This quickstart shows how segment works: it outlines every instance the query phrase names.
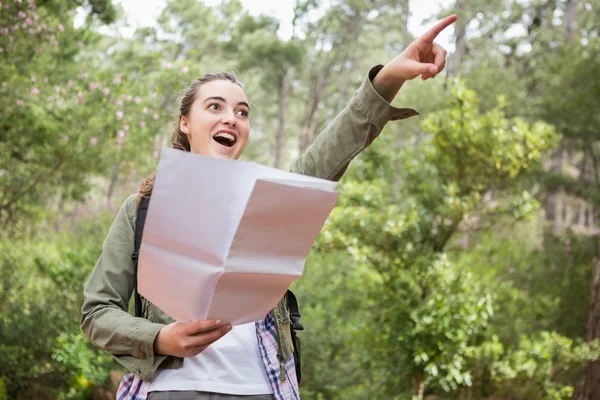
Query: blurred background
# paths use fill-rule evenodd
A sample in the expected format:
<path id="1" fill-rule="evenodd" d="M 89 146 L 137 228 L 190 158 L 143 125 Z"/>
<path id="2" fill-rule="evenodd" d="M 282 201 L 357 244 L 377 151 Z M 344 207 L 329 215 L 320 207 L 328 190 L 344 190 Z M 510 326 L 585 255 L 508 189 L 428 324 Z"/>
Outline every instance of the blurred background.
<path id="1" fill-rule="evenodd" d="M 346 104 L 372 66 L 389 61 L 442 16 L 456 11 L 460 20 L 439 39 L 450 52 L 446 71 L 434 80 L 408 82 L 393 104 L 417 109 L 422 116 L 388 124 L 379 139 L 353 163 L 340 185 L 342 195 L 311 254 L 303 278 L 294 284 L 304 320 L 302 397 L 308 399 L 600 399 L 600 346 L 600 279 L 598 211 L 600 196 L 599 142 L 600 138 L 600 0 L 580 0 L 291 0 L 287 1 L 215 0 L 0 0 L 0 399 L 110 399 L 123 372 L 106 354 L 90 345 L 79 329 L 82 288 L 101 251 L 102 242 L 120 204 L 155 167 L 161 148 L 167 144 L 177 116 L 177 99 L 190 82 L 208 71 L 236 71 L 252 104 L 251 139 L 243 159 L 286 169 Z"/>

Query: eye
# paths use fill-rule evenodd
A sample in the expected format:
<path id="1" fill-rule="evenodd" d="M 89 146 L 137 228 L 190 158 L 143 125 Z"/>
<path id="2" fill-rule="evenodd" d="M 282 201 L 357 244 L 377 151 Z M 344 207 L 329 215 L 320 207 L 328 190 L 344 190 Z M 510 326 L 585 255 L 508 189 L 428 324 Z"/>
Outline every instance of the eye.
<path id="1" fill-rule="evenodd" d="M 249 116 L 249 112 L 248 111 L 244 109 L 240 109 L 239 111 L 238 109 L 238 114 L 246 118 L 250 117 Z"/>
<path id="2" fill-rule="evenodd" d="M 220 110 L 221 107 L 220 106 L 218 103 L 212 103 L 208 105 L 208 109 L 216 110 Z"/>

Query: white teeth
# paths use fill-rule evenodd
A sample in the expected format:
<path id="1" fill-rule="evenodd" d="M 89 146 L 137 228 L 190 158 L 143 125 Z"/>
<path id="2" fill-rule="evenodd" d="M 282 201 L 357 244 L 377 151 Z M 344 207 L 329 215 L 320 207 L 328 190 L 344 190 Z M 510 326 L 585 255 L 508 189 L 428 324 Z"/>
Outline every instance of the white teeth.
<path id="1" fill-rule="evenodd" d="M 218 133 L 213 136 L 216 137 L 222 137 L 226 139 L 231 141 L 235 141 L 235 136 L 229 133 L 221 132 Z"/>

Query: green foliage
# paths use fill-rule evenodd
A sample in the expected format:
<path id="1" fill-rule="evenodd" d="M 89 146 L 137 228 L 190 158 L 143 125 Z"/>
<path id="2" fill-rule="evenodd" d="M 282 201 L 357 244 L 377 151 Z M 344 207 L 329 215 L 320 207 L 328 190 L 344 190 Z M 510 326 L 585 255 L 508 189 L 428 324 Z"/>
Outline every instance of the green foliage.
<path id="1" fill-rule="evenodd" d="M 124 167 L 121 152 L 128 151 L 130 164 L 141 163 L 141 158 L 134 155 L 151 152 L 152 138 L 149 133 L 158 117 L 156 102 L 147 102 L 147 108 L 141 98 L 150 96 L 112 71 L 101 71 L 99 59 L 81 63 L 81 49 L 87 43 L 95 43 L 98 36 L 85 28 L 75 29 L 70 12 L 81 2 L 45 2 L 36 7 L 34 2 L 13 2 L 3 4 L 9 10 L 0 17 L 0 25 L 5 32 L 0 37 L 0 79 L 4 83 L 0 89 L 4 105 L 1 112 L 2 128 L 0 139 L 0 221 L 4 230 L 17 234 L 18 228 L 27 229 L 27 225 L 42 215 L 50 199 L 60 203 L 70 200 L 82 200 L 90 188 L 88 176 L 106 173 L 109 166 Z M 104 1 L 89 2 L 92 11 L 104 20 L 110 20 L 112 5 Z M 134 140 L 125 140 L 129 136 Z"/>
<path id="2" fill-rule="evenodd" d="M 0 400 L 8 400 L 8 396 L 6 390 L 5 383 L 4 385 L 4 381 L 1 377 L 0 380 Z"/>
<path id="3" fill-rule="evenodd" d="M 451 4 L 466 22 L 466 51 L 457 72 L 463 81 L 444 77 L 405 84 L 394 104 L 417 109 L 423 117 L 389 123 L 379 139 L 354 162 L 340 185 L 342 196 L 311 255 L 304 278 L 295 284 L 307 330 L 303 334 L 303 399 L 417 398 L 564 399 L 571 397 L 582 364 L 599 356 L 597 344 L 582 344 L 587 319 L 589 281 L 596 240 L 573 234 L 549 235 L 539 209 L 546 193 L 562 190 L 594 204 L 599 197 L 597 178 L 599 53 L 598 0 L 576 2 L 576 29 L 570 39 L 565 28 L 568 2 L 478 0 Z M 234 70 L 243 81 L 252 106 L 252 134 L 245 158 L 269 165 L 279 122 L 285 122 L 284 160 L 293 158 L 344 106 L 370 67 L 393 57 L 412 39 L 407 27 L 414 2 L 377 0 L 298 1 L 294 11 L 294 32 L 289 41 L 278 36 L 280 21 L 245 9 L 241 0 L 227 0 L 213 6 L 197 0 L 169 0 L 153 26 L 139 29 L 128 39 L 121 35 L 123 11 L 107 0 L 35 1 L 6 0 L 0 14 L 0 232 L 0 399 L 90 399 L 95 386 L 106 386 L 113 360 L 87 342 L 78 328 L 83 285 L 95 261 L 114 210 L 107 212 L 117 199 L 136 190 L 138 181 L 153 169 L 160 150 L 168 141 L 178 115 L 177 98 L 193 79 L 213 70 Z M 560 138 L 562 147 L 581 174 L 549 173 L 541 167 Z M 84 26 L 74 26 L 74 14 L 86 14 Z"/>
<path id="4" fill-rule="evenodd" d="M 377 386 L 383 387 L 386 396 L 392 396 L 411 388 L 416 393 L 421 386 L 438 387 L 447 392 L 472 384 L 471 373 L 467 367 L 467 361 L 493 314 L 491 296 L 466 269 L 461 269 L 447 259 L 443 251 L 465 217 L 473 212 L 481 220 L 503 208 L 502 204 L 492 208 L 484 203 L 484 197 L 490 190 L 501 191 L 536 166 L 555 140 L 553 128 L 540 122 L 530 126 L 520 119 L 508 120 L 500 107 L 480 115 L 475 94 L 457 83 L 448 109 L 433 114 L 423 122 L 424 128 L 432 134 L 431 141 L 422 148 L 421 158 L 411 153 L 404 158 L 405 172 L 398 202 L 393 200 L 389 184 L 391 163 L 379 163 L 386 155 L 385 149 L 378 155 L 369 154 L 363 168 L 359 168 L 360 181 L 345 180 L 343 187 L 345 196 L 333 214 L 321 238 L 319 249 L 346 249 L 358 263 L 370 265 L 378 275 L 378 282 L 366 294 L 376 306 L 371 311 L 376 329 L 367 329 L 362 337 L 371 339 L 362 345 L 372 350 L 371 370 L 385 371 L 372 378 Z M 514 196 L 508 191 L 507 204 L 514 205 Z M 395 354 L 394 358 L 385 357 L 389 353 Z"/>
<path id="5" fill-rule="evenodd" d="M 476 94 L 459 83 L 453 87 L 453 99 L 450 109 L 432 115 L 424 121 L 424 129 L 433 134 L 433 147 L 425 155 L 425 160 L 432 163 L 442 182 L 454 186 L 446 189 L 461 196 L 470 193 L 477 198 L 492 188 L 502 189 L 503 185 L 539 163 L 544 152 L 553 147 L 557 140 L 552 127 L 542 122 L 537 122 L 530 127 L 526 122 L 518 118 L 508 120 L 504 114 L 505 98 L 501 97 L 497 108 L 480 115 L 478 111 Z M 470 207 L 454 203 L 455 207 Z"/>
<path id="6" fill-rule="evenodd" d="M 578 375 L 585 362 L 596 359 L 600 355 L 598 343 L 594 342 L 589 345 L 561 336 L 554 332 L 542 331 L 530 337 L 521 337 L 516 348 L 506 348 L 499 340 L 497 336 L 492 336 L 489 341 L 480 345 L 472 355 L 472 363 L 475 373 L 476 384 L 481 385 L 485 382 L 489 382 L 488 390 L 492 389 L 495 394 L 504 398 L 539 398 L 559 400 L 571 398 Z"/>
<path id="7" fill-rule="evenodd" d="M 7 240 L 0 241 L 0 278 L 2 285 L 0 296 L 0 372 L 9 399 L 53 399 L 61 393 L 70 393 L 69 398 L 76 398 L 77 393 L 88 390 L 94 384 L 103 384 L 107 379 L 109 367 L 114 365 L 107 355 L 92 347 L 84 338 L 79 327 L 79 318 L 82 299 L 82 286 L 99 253 L 108 220 L 103 218 L 77 226 L 70 232 L 48 237 L 38 236 L 35 240 L 14 242 Z"/>
<path id="8" fill-rule="evenodd" d="M 303 383 L 300 388 L 302 398 L 340 398 L 351 399 L 364 398 L 370 390 L 367 377 L 372 373 L 366 368 L 371 357 L 362 344 L 364 333 L 372 322 L 370 311 L 377 303 L 363 295 L 366 287 L 373 287 L 378 278 L 368 266 L 356 265 L 348 254 L 341 252 L 332 252 L 326 255 L 314 252 L 310 257 L 305 276 L 294 284 L 292 289 L 298 297 L 303 320 L 307 330 L 299 333 L 302 341 L 303 375 Z M 313 289 L 319 287 L 318 292 Z"/>
<path id="9" fill-rule="evenodd" d="M 99 351 L 91 347 L 88 340 L 80 330 L 76 333 L 63 333 L 56 339 L 56 346 L 52 354 L 52 361 L 55 362 L 62 376 L 68 379 L 68 391 L 65 395 L 65 399 L 75 399 L 88 397 L 92 388 L 96 386 L 102 386 L 107 382 L 109 368 L 114 366 L 112 358 L 109 354 Z"/>
<path id="10" fill-rule="evenodd" d="M 388 358 L 383 358 L 387 362 L 375 366 L 386 371 L 380 378 L 389 395 L 406 390 L 405 382 L 411 382 L 415 385 L 437 386 L 448 392 L 455 390 L 461 385 L 471 385 L 471 375 L 466 366 L 467 356 L 472 350 L 472 345 L 485 327 L 489 318 L 493 315 L 491 297 L 487 295 L 468 272 L 458 270 L 442 257 L 432 262 L 426 269 L 412 268 L 391 287 L 382 287 L 370 295 L 379 299 L 377 321 L 381 330 L 377 336 L 372 332 L 377 341 L 374 351 L 375 359 L 379 359 L 389 351 L 398 355 L 393 362 Z"/>
<path id="11" fill-rule="evenodd" d="M 561 335 L 574 339 L 584 337 L 589 299 L 589 277 L 591 273 L 591 265 L 586 260 L 592 259 L 595 249 L 587 238 L 569 234 L 559 237 L 544 234 L 543 227 L 537 218 L 525 221 L 508 223 L 502 222 L 503 228 L 476 234 L 468 233 L 468 241 L 474 243 L 466 248 L 452 248 L 450 258 L 463 267 L 473 271 L 479 281 L 495 288 L 496 315 L 493 320 L 491 329 L 504 344 L 514 345 L 519 335 L 532 335 L 540 331 L 554 331 Z"/>

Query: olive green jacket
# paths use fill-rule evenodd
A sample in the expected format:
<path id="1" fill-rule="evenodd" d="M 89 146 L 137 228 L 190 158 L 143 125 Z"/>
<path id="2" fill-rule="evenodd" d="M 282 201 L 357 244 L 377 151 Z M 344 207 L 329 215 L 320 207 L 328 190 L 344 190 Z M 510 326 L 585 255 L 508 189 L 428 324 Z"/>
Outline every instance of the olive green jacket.
<path id="1" fill-rule="evenodd" d="M 82 308 L 81 327 L 89 339 L 97 346 L 112 354 L 120 364 L 149 382 L 158 368 L 179 368 L 183 362 L 182 358 L 155 354 L 153 346 L 159 329 L 174 321 L 153 304 L 142 298 L 143 318 L 136 318 L 128 313 L 128 306 L 134 287 L 134 267 L 131 257 L 134 247 L 134 234 L 136 215 L 136 195 L 132 195 L 122 205 L 105 239 L 102 252 L 84 289 L 84 303 Z M 369 73 L 347 106 L 316 139 L 307 151 L 292 164 L 291 171 L 293 172 L 336 181 L 340 179 L 351 161 L 378 136 L 388 121 L 402 119 L 419 114 L 411 109 L 400 109 L 392 107 L 374 90 L 371 81 L 383 66 L 376 66 Z M 284 299 L 272 311 L 277 325 L 280 360 L 287 360 L 293 351 L 290 333 L 290 320 Z"/>

